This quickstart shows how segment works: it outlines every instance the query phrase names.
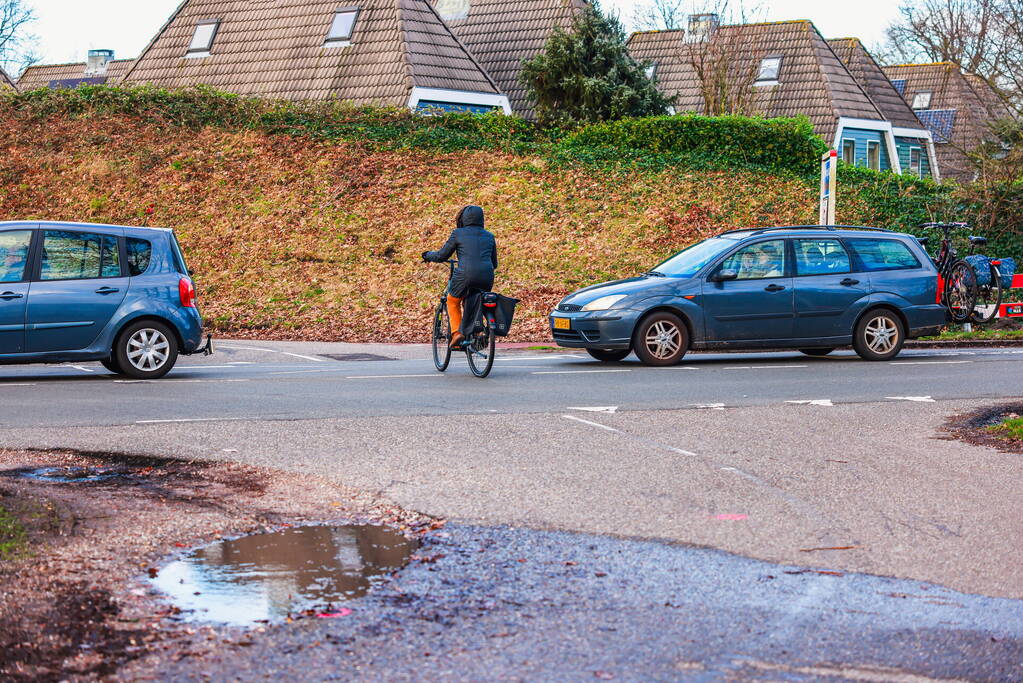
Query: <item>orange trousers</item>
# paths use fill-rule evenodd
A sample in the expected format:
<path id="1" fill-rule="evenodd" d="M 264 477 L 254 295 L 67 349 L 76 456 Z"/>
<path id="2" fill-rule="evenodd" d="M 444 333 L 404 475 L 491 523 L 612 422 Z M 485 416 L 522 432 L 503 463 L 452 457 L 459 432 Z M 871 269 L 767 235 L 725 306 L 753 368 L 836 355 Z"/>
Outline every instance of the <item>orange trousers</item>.
<path id="1" fill-rule="evenodd" d="M 453 335 L 459 331 L 462 319 L 462 305 L 463 299 L 449 296 L 447 298 L 447 306 L 449 317 L 451 334 Z"/>

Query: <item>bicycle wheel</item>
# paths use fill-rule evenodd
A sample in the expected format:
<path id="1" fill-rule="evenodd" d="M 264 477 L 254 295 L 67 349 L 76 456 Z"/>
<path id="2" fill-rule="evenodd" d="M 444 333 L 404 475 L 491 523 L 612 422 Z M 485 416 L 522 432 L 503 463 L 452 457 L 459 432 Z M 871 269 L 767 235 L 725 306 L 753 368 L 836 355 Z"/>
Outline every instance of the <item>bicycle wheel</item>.
<path id="1" fill-rule="evenodd" d="M 489 375 L 493 366 L 496 347 L 496 337 L 488 321 L 485 316 L 481 321 L 483 330 L 475 333 L 471 342 L 466 348 L 466 352 L 468 363 L 472 372 L 476 377 L 484 378 Z"/>
<path id="2" fill-rule="evenodd" d="M 987 323 L 996 317 L 1002 298 L 1002 290 L 1001 275 L 997 267 L 992 264 L 989 285 L 978 285 L 978 296 L 973 309 L 971 317 L 972 321 L 979 324 Z"/>
<path id="3" fill-rule="evenodd" d="M 970 264 L 965 261 L 961 260 L 953 264 L 946 279 L 943 299 L 953 322 L 961 324 L 969 321 L 973 312 L 975 303 L 977 299 L 977 281 L 975 272 Z"/>
<path id="4" fill-rule="evenodd" d="M 435 312 L 432 329 L 432 346 L 434 363 L 438 371 L 443 372 L 447 369 L 451 359 L 450 338 L 450 321 L 445 303 L 441 301 Z"/>

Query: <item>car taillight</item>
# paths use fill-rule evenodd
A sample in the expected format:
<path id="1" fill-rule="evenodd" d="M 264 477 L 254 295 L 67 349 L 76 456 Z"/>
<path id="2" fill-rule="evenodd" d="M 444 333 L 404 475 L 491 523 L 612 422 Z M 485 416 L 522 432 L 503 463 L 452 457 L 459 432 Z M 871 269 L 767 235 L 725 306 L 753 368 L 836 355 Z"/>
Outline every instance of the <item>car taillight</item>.
<path id="1" fill-rule="evenodd" d="M 196 300 L 195 288 L 191 280 L 187 278 L 181 278 L 179 281 L 179 294 L 182 307 L 191 308 L 195 308 Z"/>
<path id="2" fill-rule="evenodd" d="M 936 304 L 942 304 L 944 285 L 944 278 L 939 274 L 937 277 L 937 281 Z"/>

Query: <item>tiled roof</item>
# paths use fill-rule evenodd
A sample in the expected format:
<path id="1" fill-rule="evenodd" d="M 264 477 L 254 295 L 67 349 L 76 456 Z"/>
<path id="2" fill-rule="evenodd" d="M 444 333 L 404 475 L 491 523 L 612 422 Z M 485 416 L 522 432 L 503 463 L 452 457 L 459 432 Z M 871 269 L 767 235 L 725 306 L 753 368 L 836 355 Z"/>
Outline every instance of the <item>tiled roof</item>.
<path id="1" fill-rule="evenodd" d="M 509 97 L 513 112 L 530 117 L 533 111 L 528 103 L 525 89 L 519 82 L 522 62 L 540 53 L 555 27 L 569 28 L 575 15 L 587 6 L 586 0 L 433 0 L 444 13 L 447 23 L 494 80 L 502 92 Z"/>
<path id="2" fill-rule="evenodd" d="M 897 127 L 917 129 L 921 128 L 921 123 L 885 73 L 857 38 L 841 38 L 827 41 L 833 50 L 887 120 Z"/>
<path id="3" fill-rule="evenodd" d="M 884 120 L 881 113 L 810 21 L 802 20 L 759 24 L 721 26 L 712 39 L 723 49 L 736 53 L 736 71 L 755 77 L 761 60 L 768 57 L 782 57 L 778 85 L 754 87 L 753 106 L 757 113 L 772 117 L 805 115 L 813 122 L 816 132 L 830 142 L 834 137 L 839 117 Z M 668 94 L 678 96 L 677 111 L 704 111 L 699 80 L 688 51 L 699 49 L 701 44 L 686 44 L 684 30 L 636 33 L 629 40 L 630 53 L 637 59 L 653 61 L 657 65 L 656 77 L 659 87 Z"/>
<path id="4" fill-rule="evenodd" d="M 949 142 L 951 138 L 957 112 L 955 109 L 943 110 L 930 109 L 928 110 L 921 110 L 917 112 L 919 119 L 931 132 L 935 142 Z"/>
<path id="5" fill-rule="evenodd" d="M 927 115 L 917 112 L 921 119 L 927 118 L 928 127 L 935 125 L 949 144 L 936 145 L 939 166 L 943 176 L 971 180 L 974 172 L 965 152 L 974 149 L 988 137 L 988 124 L 1000 115 L 989 109 L 990 101 L 977 94 L 981 84 L 970 81 L 957 65 L 949 62 L 927 64 L 909 64 L 883 67 L 889 78 L 905 80 L 904 99 L 911 103 L 918 92 L 932 92 L 928 109 L 955 114 Z M 986 89 L 991 87 L 981 81 Z M 998 97 L 991 92 L 990 97 Z"/>
<path id="6" fill-rule="evenodd" d="M 12 80 L 6 72 L 2 69 L 0 69 L 0 90 L 14 89 L 17 90 L 17 88 Z"/>
<path id="7" fill-rule="evenodd" d="M 30 66 L 23 72 L 18 81 L 18 87 L 22 92 L 64 84 L 63 87 L 72 87 L 80 82 L 99 84 L 117 84 L 135 60 L 125 59 L 123 60 L 113 60 L 107 64 L 107 74 L 100 76 L 86 74 L 86 62 Z"/>
<path id="8" fill-rule="evenodd" d="M 240 94 L 299 100 L 343 99 L 363 104 L 405 106 L 413 87 L 421 87 L 498 94 L 495 85 L 441 20 L 427 0 L 361 0 L 351 3 L 335 0 L 185 0 L 125 76 L 125 82 L 177 87 L 203 84 Z M 336 10 L 355 5 L 361 9 L 348 47 L 324 47 Z M 198 21 L 214 19 L 221 21 L 208 58 L 185 58 Z"/>

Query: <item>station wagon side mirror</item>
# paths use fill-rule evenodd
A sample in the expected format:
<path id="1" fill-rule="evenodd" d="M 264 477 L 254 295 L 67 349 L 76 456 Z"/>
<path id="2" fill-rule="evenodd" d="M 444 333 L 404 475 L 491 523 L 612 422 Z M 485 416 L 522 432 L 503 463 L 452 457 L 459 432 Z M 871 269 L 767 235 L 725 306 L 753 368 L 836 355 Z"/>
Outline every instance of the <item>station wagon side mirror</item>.
<path id="1" fill-rule="evenodd" d="M 712 280 L 719 282 L 734 280 L 738 279 L 738 275 L 737 271 L 730 269 L 725 269 L 718 272 L 713 276 Z"/>

